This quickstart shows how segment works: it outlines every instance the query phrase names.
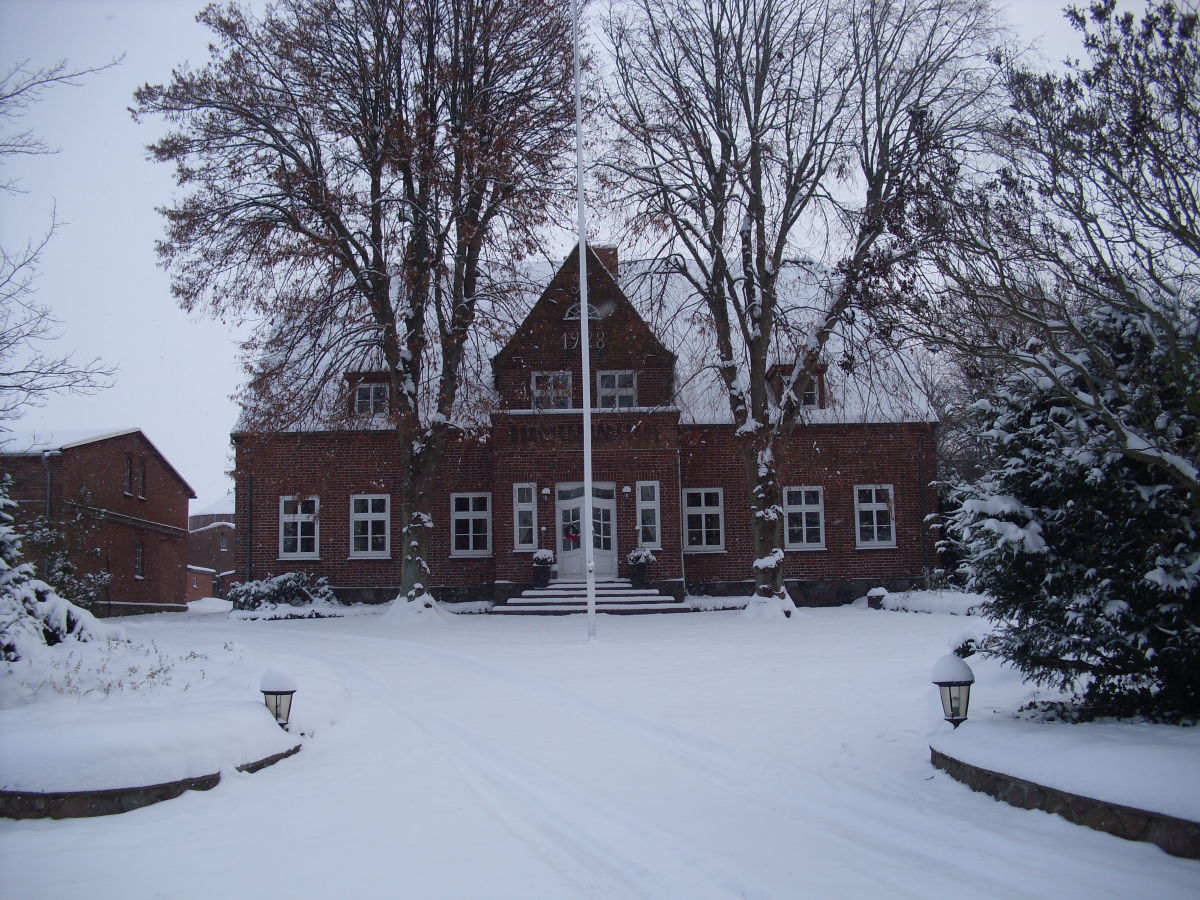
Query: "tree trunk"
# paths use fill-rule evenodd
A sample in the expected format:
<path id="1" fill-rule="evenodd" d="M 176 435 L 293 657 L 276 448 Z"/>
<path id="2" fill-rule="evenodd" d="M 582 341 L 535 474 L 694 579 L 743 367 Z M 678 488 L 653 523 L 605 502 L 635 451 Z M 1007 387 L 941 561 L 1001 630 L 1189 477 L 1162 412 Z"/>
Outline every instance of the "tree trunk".
<path id="1" fill-rule="evenodd" d="M 783 515 L 781 490 L 773 454 L 773 444 L 769 431 L 764 429 L 754 434 L 747 435 L 740 448 L 747 480 L 750 486 L 751 530 L 755 559 L 753 566 L 755 585 L 755 597 L 762 599 L 789 599 L 784 587 L 783 555 Z"/>

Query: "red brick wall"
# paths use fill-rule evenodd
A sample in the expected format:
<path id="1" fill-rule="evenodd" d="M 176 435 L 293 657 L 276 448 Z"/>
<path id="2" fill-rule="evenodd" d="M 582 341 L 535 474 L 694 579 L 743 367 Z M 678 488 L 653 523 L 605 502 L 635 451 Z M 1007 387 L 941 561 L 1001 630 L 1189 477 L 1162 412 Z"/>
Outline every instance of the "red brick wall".
<path id="1" fill-rule="evenodd" d="M 105 613 L 108 601 L 114 604 L 183 604 L 186 587 L 188 490 L 142 435 L 136 432 L 67 449 L 49 458 L 52 468 L 52 515 L 63 515 L 63 504 L 74 501 L 85 488 L 90 494 L 89 506 L 111 512 L 102 520 L 95 539 L 101 552 L 99 560 L 78 560 L 83 571 L 109 570 L 113 577 L 99 612 Z M 4 465 L 15 477 L 13 496 L 23 501 L 21 515 L 38 515 L 44 512 L 45 474 L 40 457 L 7 457 Z M 143 575 L 137 576 L 134 570 L 134 544 L 140 541 L 143 546 Z M 133 482 L 126 492 L 125 469 L 127 457 L 133 463 Z M 139 477 L 143 461 L 146 474 L 144 487 Z"/>
<path id="2" fill-rule="evenodd" d="M 934 510 L 933 428 L 928 425 L 850 425 L 801 428 L 778 456 L 783 485 L 824 487 L 826 548 L 822 550 L 786 552 L 785 578 L 808 580 L 917 578 L 935 563 L 924 516 Z M 617 540 L 620 575 L 628 574 L 623 555 L 634 546 L 636 501 L 620 490 L 641 480 L 659 480 L 663 547 L 650 575 L 659 582 L 683 578 L 696 585 L 749 580 L 753 572 L 748 490 L 730 426 L 678 426 L 676 413 L 596 415 L 594 423 L 594 480 L 615 482 L 617 489 Z M 389 461 L 392 436 L 382 431 L 278 436 L 249 453 L 238 443 L 238 534 L 251 536 L 254 578 L 298 568 L 328 577 L 333 586 L 395 588 L 400 582 L 398 527 L 393 504 L 391 560 L 349 559 L 349 496 L 358 493 L 399 494 L 401 479 Z M 448 448 L 435 490 L 434 529 L 429 560 L 432 586 L 489 586 L 494 581 L 531 582 L 530 552 L 513 550 L 512 484 L 529 481 L 536 485 L 540 545 L 554 547 L 554 497 L 542 498 L 541 488 L 582 479 L 581 418 L 574 414 L 497 415 L 488 441 L 457 443 Z M 719 486 L 724 491 L 725 549 L 718 553 L 681 553 L 681 490 Z M 492 556 L 450 557 L 450 492 L 490 492 L 492 496 Z M 278 560 L 279 496 L 312 494 L 320 496 L 320 560 Z M 897 546 L 893 549 L 857 549 L 854 538 L 854 485 L 893 484 Z M 238 579 L 244 577 L 245 556 L 237 559 Z"/>
<path id="3" fill-rule="evenodd" d="M 936 492 L 928 485 L 936 476 L 933 426 L 924 423 L 798 427 L 790 440 L 776 448 L 781 486 L 821 486 L 824 490 L 825 550 L 789 550 L 785 552 L 785 579 L 917 578 L 936 564 L 926 516 L 936 511 Z M 725 522 L 725 553 L 685 553 L 684 562 L 689 582 L 749 578 L 753 557 L 749 495 L 744 470 L 730 426 L 683 426 L 681 430 L 682 488 L 721 487 L 724 492 Z M 892 484 L 897 547 L 893 549 L 858 549 L 855 544 L 854 486 L 868 484 Z"/>

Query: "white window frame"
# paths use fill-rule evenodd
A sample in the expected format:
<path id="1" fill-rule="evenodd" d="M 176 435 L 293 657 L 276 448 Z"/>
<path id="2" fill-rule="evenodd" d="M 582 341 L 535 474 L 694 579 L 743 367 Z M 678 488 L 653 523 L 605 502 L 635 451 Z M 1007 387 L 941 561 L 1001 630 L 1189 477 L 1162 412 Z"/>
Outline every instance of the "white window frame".
<path id="1" fill-rule="evenodd" d="M 537 488 L 535 483 L 513 483 L 513 546 L 515 551 L 532 551 L 538 549 L 537 508 Z M 521 542 L 520 537 L 521 528 L 520 517 L 521 512 L 530 512 L 530 542 Z M 519 501 L 519 493 L 521 489 L 529 489 L 530 499 L 527 503 Z"/>
<path id="2" fill-rule="evenodd" d="M 637 370 L 606 370 L 596 372 L 596 407 L 602 409 L 612 409 L 616 410 L 632 408 L 637 406 Z M 602 383 L 604 376 L 614 376 L 619 382 L 619 377 L 625 375 L 631 376 L 632 385 L 628 388 L 622 388 L 618 386 L 611 389 L 603 388 Z M 622 395 L 629 395 L 631 402 L 626 406 L 622 406 L 619 401 Z M 605 399 L 611 399 L 611 403 L 606 405 Z"/>
<path id="3" fill-rule="evenodd" d="M 723 488 L 705 487 L 699 488 L 684 489 L 682 500 L 683 547 L 685 553 L 723 552 L 725 548 L 724 539 L 724 519 Z M 689 515 L 710 515 L 715 513 L 718 517 L 720 536 L 719 544 L 704 543 L 700 545 L 692 545 L 688 543 Z M 706 495 L 716 493 L 718 506 L 714 507 L 705 505 Z M 700 494 L 701 504 L 697 506 L 690 503 L 689 495 Z M 702 520 L 701 529 L 702 535 L 707 536 L 708 529 Z"/>
<path id="4" fill-rule="evenodd" d="M 370 381 L 362 381 L 355 385 L 354 411 L 358 415 L 375 415 L 387 412 L 389 404 L 390 385 L 386 382 Z"/>
<path id="5" fill-rule="evenodd" d="M 659 481 L 638 481 L 635 485 L 636 495 L 636 523 L 639 545 L 648 549 L 662 549 L 661 485 Z M 654 526 L 645 526 L 643 519 L 643 510 L 652 510 L 654 514 Z M 649 543 L 644 539 L 643 527 L 653 527 L 655 539 Z M 654 496 L 652 500 L 644 500 L 642 496 L 643 487 L 653 488 Z"/>
<path id="6" fill-rule="evenodd" d="M 784 533 L 785 550 L 826 550 L 823 488 L 819 486 L 808 485 L 783 487 Z M 819 525 L 819 541 L 814 543 L 806 541 L 794 542 L 790 540 L 789 516 L 793 514 L 801 515 L 801 533 L 807 535 L 808 527 L 806 515 L 813 512 L 817 513 Z M 816 504 L 805 502 L 805 492 L 817 492 Z M 801 503 L 789 503 L 789 492 L 800 492 Z"/>
<path id="7" fill-rule="evenodd" d="M 144 546 L 143 542 L 139 541 L 134 541 L 134 556 L 133 560 L 134 578 L 138 580 L 143 580 L 145 575 Z"/>
<path id="8" fill-rule="evenodd" d="M 863 484 L 854 486 L 854 530 L 857 549 L 876 549 L 893 548 L 897 547 L 896 538 L 895 495 L 893 484 Z M 862 513 L 871 513 L 872 524 L 869 526 L 876 537 L 870 540 L 864 540 L 862 536 Z M 861 502 L 859 492 L 864 490 L 871 490 L 873 499 L 869 502 Z M 887 511 L 888 522 L 886 526 L 880 526 L 877 515 L 879 511 Z M 881 527 L 887 527 L 890 532 L 890 538 L 886 540 L 878 540 L 878 534 Z M 877 494 L 881 491 L 887 491 L 887 501 L 880 501 Z"/>
<path id="9" fill-rule="evenodd" d="M 373 558 L 390 558 L 390 494 L 359 494 L 349 496 L 349 557 L 358 559 Z M 374 534 L 369 523 L 382 522 L 384 550 L 369 550 Z M 356 531 L 355 527 L 358 522 L 368 522 L 366 538 L 368 550 L 356 550 Z M 368 512 L 356 512 L 355 507 L 356 501 L 366 501 Z M 371 509 L 373 501 L 383 501 L 383 512 L 378 512 Z"/>
<path id="10" fill-rule="evenodd" d="M 315 495 L 301 497 L 297 495 L 288 495 L 279 497 L 279 514 L 278 543 L 279 559 L 319 559 L 320 547 L 320 527 L 319 520 L 320 498 Z M 297 551 L 289 552 L 285 551 L 285 525 L 294 522 L 297 526 L 296 543 Z M 300 549 L 305 537 L 302 533 L 304 524 L 312 524 L 312 552 L 305 552 Z M 302 504 L 308 501 L 313 501 L 313 513 L 302 513 Z M 295 503 L 295 513 L 284 512 L 289 502 Z"/>
<path id="11" fill-rule="evenodd" d="M 486 557 L 492 555 L 492 496 L 490 492 L 456 492 L 450 494 L 451 527 L 450 532 L 450 557 Z M 461 550 L 456 548 L 457 523 L 462 520 L 472 520 L 483 518 L 486 522 L 486 547 Z M 471 508 L 461 511 L 456 510 L 456 501 L 461 498 L 474 499 L 484 498 L 486 502 L 486 510 L 476 510 Z M 468 507 L 473 507 L 475 503 L 470 503 Z M 471 537 L 473 542 L 474 534 L 472 530 Z"/>
<path id="12" fill-rule="evenodd" d="M 530 400 L 531 408 L 549 411 L 572 408 L 573 398 L 573 388 L 572 373 L 568 370 L 545 370 L 532 372 L 530 384 L 531 388 Z M 567 406 L 545 406 L 539 405 L 539 398 L 538 381 L 539 377 L 556 378 L 565 376 L 566 383 L 565 396 Z M 561 395 L 557 392 L 549 396 L 557 397 Z"/>

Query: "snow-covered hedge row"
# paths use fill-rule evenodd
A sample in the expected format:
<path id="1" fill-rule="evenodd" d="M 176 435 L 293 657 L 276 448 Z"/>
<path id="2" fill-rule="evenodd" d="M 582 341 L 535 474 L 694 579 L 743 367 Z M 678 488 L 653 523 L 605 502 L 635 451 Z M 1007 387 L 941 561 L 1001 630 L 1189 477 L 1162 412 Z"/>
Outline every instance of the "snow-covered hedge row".
<path id="1" fill-rule="evenodd" d="M 227 597 L 233 604 L 231 617 L 249 619 L 274 618 L 317 618 L 341 615 L 341 607 L 324 577 L 314 579 L 308 572 L 290 572 L 260 580 L 237 583 L 230 587 Z"/>

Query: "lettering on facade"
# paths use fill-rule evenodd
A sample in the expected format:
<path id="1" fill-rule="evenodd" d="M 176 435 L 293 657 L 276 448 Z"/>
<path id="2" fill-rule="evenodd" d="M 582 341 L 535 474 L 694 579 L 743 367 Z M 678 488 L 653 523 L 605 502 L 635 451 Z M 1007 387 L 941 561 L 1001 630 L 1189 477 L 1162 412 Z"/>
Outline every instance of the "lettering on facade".
<path id="1" fill-rule="evenodd" d="M 557 424 L 522 424 L 509 425 L 509 442 L 514 445 L 552 444 L 580 444 L 582 440 L 582 425 L 565 423 Z M 597 444 L 610 444 L 630 436 L 630 430 L 610 423 L 593 423 L 592 432 L 593 442 Z M 657 426 L 648 426 L 643 424 L 636 429 L 637 436 L 656 444 L 659 437 L 659 430 Z"/>

